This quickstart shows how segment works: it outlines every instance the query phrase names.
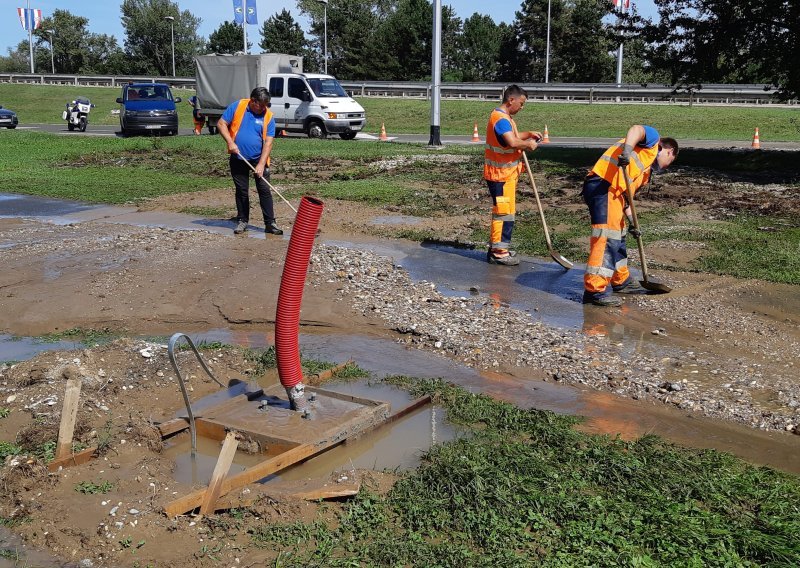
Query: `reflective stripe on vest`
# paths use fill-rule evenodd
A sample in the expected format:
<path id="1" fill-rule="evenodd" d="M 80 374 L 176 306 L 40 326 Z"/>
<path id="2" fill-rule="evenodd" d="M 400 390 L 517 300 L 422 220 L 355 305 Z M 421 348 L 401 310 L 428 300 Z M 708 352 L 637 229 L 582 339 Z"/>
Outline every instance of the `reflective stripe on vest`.
<path id="1" fill-rule="evenodd" d="M 631 157 L 630 163 L 627 168 L 633 192 L 649 180 L 649 170 L 658 155 L 658 144 L 654 144 L 651 148 L 635 147 Z M 624 191 L 625 187 L 624 179 L 619 170 L 617 159 L 623 150 L 625 140 L 622 139 L 607 150 L 596 163 L 591 171 L 608 182 L 617 189 Z"/>
<path id="2" fill-rule="evenodd" d="M 492 181 L 506 181 L 517 175 L 521 168 L 522 150 L 502 146 L 495 132 L 495 126 L 502 118 L 510 121 L 514 135 L 517 135 L 517 127 L 510 115 L 502 111 L 495 109 L 491 114 L 487 125 L 484 166 L 484 179 Z"/>
<path id="3" fill-rule="evenodd" d="M 243 118 L 248 106 L 250 99 L 241 99 L 239 102 L 235 111 L 233 119 L 228 127 L 232 140 L 235 142 L 236 136 L 241 125 Z M 272 120 L 273 114 L 269 108 L 267 108 L 264 117 L 262 131 L 262 141 L 266 140 L 268 136 L 268 126 L 270 121 Z M 266 165 L 269 166 L 269 157 Z"/>

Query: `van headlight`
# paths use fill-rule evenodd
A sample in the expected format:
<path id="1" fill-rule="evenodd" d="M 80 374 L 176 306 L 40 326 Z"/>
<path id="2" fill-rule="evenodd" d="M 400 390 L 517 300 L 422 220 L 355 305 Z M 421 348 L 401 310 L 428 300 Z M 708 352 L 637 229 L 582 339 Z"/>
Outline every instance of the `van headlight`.
<path id="1" fill-rule="evenodd" d="M 126 110 L 124 114 L 125 114 L 126 117 L 134 117 L 138 115 L 137 111 L 133 110 Z"/>
<path id="2" fill-rule="evenodd" d="M 328 113 L 327 114 L 329 119 L 337 119 L 339 118 L 339 114 L 331 112 L 330 112 Z"/>
<path id="3" fill-rule="evenodd" d="M 167 115 L 165 116 L 174 116 L 178 113 L 177 112 L 176 110 L 167 110 L 165 114 Z"/>

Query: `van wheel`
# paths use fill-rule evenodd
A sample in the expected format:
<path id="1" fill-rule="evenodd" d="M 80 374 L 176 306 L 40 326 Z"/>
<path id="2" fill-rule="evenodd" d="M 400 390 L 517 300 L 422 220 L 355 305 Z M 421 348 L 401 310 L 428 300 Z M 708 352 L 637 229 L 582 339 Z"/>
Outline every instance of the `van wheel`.
<path id="1" fill-rule="evenodd" d="M 347 131 L 349 132 L 340 133 L 339 135 L 341 139 L 346 140 L 352 140 L 356 137 L 357 133 L 358 132 L 352 131 Z"/>
<path id="2" fill-rule="evenodd" d="M 322 123 L 317 120 L 313 120 L 309 122 L 307 129 L 307 134 L 309 138 L 323 139 L 326 138 L 327 134 Z"/>

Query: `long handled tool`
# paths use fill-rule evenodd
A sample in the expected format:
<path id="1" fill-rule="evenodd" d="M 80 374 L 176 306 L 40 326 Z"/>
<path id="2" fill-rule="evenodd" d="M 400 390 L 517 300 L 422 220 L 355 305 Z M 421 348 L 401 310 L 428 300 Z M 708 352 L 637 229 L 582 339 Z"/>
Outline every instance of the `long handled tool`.
<path id="1" fill-rule="evenodd" d="M 649 279 L 647 266 L 641 234 L 639 234 L 639 225 L 634 203 L 634 196 L 626 166 L 621 168 L 624 177 L 626 188 L 626 200 L 631 212 L 633 227 L 637 232 L 636 236 L 641 264 L 643 280 L 640 281 L 641 286 L 648 290 L 659 293 L 668 293 L 673 289 L 662 283 L 656 282 Z"/>
<path id="2" fill-rule="evenodd" d="M 267 183 L 268 187 L 278 195 L 297 215 L 297 209 L 273 186 L 263 176 L 259 176 Z M 249 161 L 244 158 L 241 154 L 237 152 L 237 154 L 241 160 L 245 162 L 252 171 L 258 176 L 256 170 Z"/>
<path id="3" fill-rule="evenodd" d="M 559 253 L 553 248 L 539 195 L 527 156 L 523 150 L 522 156 L 523 156 L 525 165 L 530 181 L 535 197 L 542 224 L 548 250 L 552 258 L 563 267 L 568 270 L 573 268 L 574 264 Z"/>

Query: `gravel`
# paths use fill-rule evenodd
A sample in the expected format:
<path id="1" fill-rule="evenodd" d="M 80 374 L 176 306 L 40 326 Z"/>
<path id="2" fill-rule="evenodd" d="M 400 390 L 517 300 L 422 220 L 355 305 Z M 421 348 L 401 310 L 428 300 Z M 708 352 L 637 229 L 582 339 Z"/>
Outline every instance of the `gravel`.
<path id="1" fill-rule="evenodd" d="M 769 349 L 773 329 L 754 317 L 741 322 L 742 313 L 697 297 L 682 297 L 656 303 L 638 301 L 658 317 L 684 327 L 710 331 L 716 324 L 731 331 L 712 341 L 722 348 L 721 353 L 694 351 L 673 347 L 669 357 L 653 357 L 625 348 L 608 337 L 555 328 L 534 320 L 528 313 L 495 302 L 486 295 L 455 297 L 439 294 L 436 282 L 412 281 L 405 270 L 386 257 L 367 251 L 317 244 L 312 259 L 312 275 L 339 284 L 339 301 L 350 301 L 355 312 L 380 318 L 400 334 L 399 341 L 412 348 L 435 352 L 479 369 L 535 368 L 544 371 L 545 380 L 593 388 L 636 399 L 654 400 L 711 417 L 739 422 L 759 429 L 789 431 L 800 434 L 800 391 L 793 363 L 775 353 L 776 357 L 765 356 L 765 363 L 757 364 L 749 357 L 731 357 L 725 349 L 740 324 L 748 327 L 756 340 L 747 347 Z M 669 335 L 663 327 L 654 326 L 653 335 Z M 793 353 L 800 352 L 795 344 Z"/>

